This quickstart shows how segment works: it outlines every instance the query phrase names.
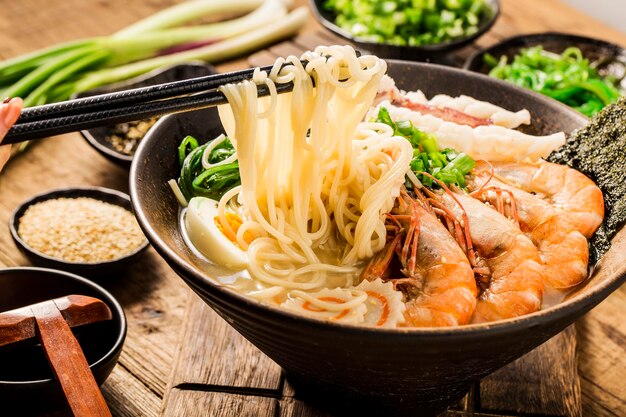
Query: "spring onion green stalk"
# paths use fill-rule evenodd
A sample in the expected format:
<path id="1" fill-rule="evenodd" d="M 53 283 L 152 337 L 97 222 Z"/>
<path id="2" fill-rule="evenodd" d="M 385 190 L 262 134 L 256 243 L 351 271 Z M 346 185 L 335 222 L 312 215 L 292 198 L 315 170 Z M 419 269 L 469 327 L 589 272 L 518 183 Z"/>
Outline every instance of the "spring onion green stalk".
<path id="1" fill-rule="evenodd" d="M 420 182 L 428 187 L 438 186 L 431 178 L 423 173 L 430 174 L 447 185 L 456 185 L 462 188 L 466 188 L 465 176 L 475 167 L 475 162 L 472 158 L 465 154 L 449 148 L 439 151 L 436 137 L 421 131 L 409 121 L 402 121 L 394 122 L 386 108 L 381 107 L 375 121 L 386 124 L 392 127 L 394 131 L 394 135 L 404 137 L 410 142 L 414 150 L 412 159 L 410 163 L 411 170 L 415 173 Z"/>
<path id="2" fill-rule="evenodd" d="M 177 183 L 183 195 L 187 201 L 196 196 L 201 196 L 218 200 L 229 190 L 241 184 L 238 161 L 205 169 L 202 164 L 202 157 L 208 144 L 198 146 L 198 141 L 193 136 L 186 136 L 179 146 L 178 151 L 179 162 L 181 167 L 180 176 Z M 214 164 L 225 160 L 234 154 L 235 148 L 227 137 L 223 142 L 216 146 L 211 152 L 208 159 L 209 163 Z"/>
<path id="3" fill-rule="evenodd" d="M 361 40 L 373 42 L 414 46 L 437 44 L 471 36 L 479 30 L 479 23 L 489 17 L 493 12 L 484 0 L 326 0 L 323 4 L 324 8 L 334 14 L 336 24 Z"/>
<path id="4" fill-rule="evenodd" d="M 30 106 L 55 100 L 64 100 L 79 92 L 139 75 L 163 65 L 170 65 L 200 59 L 211 61 L 228 58 L 265 45 L 295 33 L 300 27 L 304 19 L 301 9 L 287 16 L 287 9 L 283 0 L 233 0 L 226 2 L 215 0 L 192 0 L 165 10 L 130 27 L 114 36 L 93 38 L 61 44 L 0 63 L 0 93 L 4 96 L 19 96 L 25 99 L 25 105 Z M 173 27 L 177 24 L 216 13 L 240 13 L 255 10 L 245 16 L 223 22 L 183 27 Z"/>
<path id="5" fill-rule="evenodd" d="M 621 95 L 621 91 L 616 86 L 616 80 L 610 77 L 602 77 L 588 59 L 584 58 L 579 48 L 572 47 L 568 48 L 559 55 L 546 51 L 541 45 L 524 49 L 509 62 L 506 56 L 502 56 L 499 60 L 490 55 L 485 55 L 485 63 L 491 67 L 490 76 L 508 81 L 517 85 L 534 90 L 564 103 L 590 117 L 609 104 L 616 102 Z"/>
<path id="6" fill-rule="evenodd" d="M 154 14 L 117 32 L 113 37 L 130 37 L 141 33 L 145 33 L 161 29 L 168 28 L 185 23 L 203 16 L 217 15 L 227 13 L 236 13 L 240 14 L 247 13 L 259 7 L 263 2 L 263 0 L 191 0 L 183 2 Z"/>
<path id="7" fill-rule="evenodd" d="M 198 60 L 213 62 L 227 59 L 262 47 L 294 34 L 302 27 L 308 16 L 306 8 L 300 8 L 288 13 L 287 6 L 290 0 L 191 0 L 166 9 L 133 25 L 112 36 L 92 38 L 64 43 L 0 62 L 0 97 L 22 97 L 26 106 L 31 106 L 66 100 L 78 93 L 143 74 L 159 67 Z M 181 27 L 177 25 L 208 17 L 213 18 L 217 15 L 242 16 L 225 21 Z"/>
<path id="8" fill-rule="evenodd" d="M 75 91 L 79 92 L 95 88 L 102 85 L 122 80 L 145 73 L 156 68 L 196 60 L 202 60 L 210 62 L 222 61 L 260 48 L 296 33 L 308 19 L 308 11 L 304 6 L 293 11 L 272 25 L 266 25 L 241 35 L 202 47 L 190 50 L 145 60 L 110 69 L 106 68 L 102 70 L 89 73 L 76 84 Z"/>

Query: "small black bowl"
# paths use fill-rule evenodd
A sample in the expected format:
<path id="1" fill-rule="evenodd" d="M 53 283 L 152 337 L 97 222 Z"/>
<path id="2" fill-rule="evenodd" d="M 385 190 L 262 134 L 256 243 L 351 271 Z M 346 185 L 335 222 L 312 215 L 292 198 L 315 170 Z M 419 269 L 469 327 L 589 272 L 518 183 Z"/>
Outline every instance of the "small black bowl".
<path id="1" fill-rule="evenodd" d="M 509 61 L 523 49 L 539 45 L 543 46 L 544 50 L 556 53 L 561 53 L 569 47 L 579 47 L 584 57 L 593 62 L 599 62 L 598 69 L 601 75 L 612 75 L 621 80 L 626 74 L 626 49 L 607 41 L 571 34 L 555 32 L 540 33 L 523 35 L 511 37 L 489 47 L 476 52 L 468 58 L 464 65 L 464 69 L 485 74 L 490 73 L 490 67 L 484 63 L 484 55 L 489 54 L 498 59 L 502 56 L 507 56 Z M 623 81 L 622 90 L 626 89 Z"/>
<path id="2" fill-rule="evenodd" d="M 431 61 L 436 62 L 445 61 L 448 55 L 451 51 L 459 49 L 467 45 L 488 31 L 493 25 L 497 19 L 500 13 L 500 7 L 499 0 L 486 0 L 486 5 L 491 8 L 491 13 L 479 22 L 479 30 L 471 36 L 443 43 L 437 44 L 417 46 L 401 46 L 384 43 L 380 43 L 362 40 L 336 25 L 334 22 L 335 18 L 334 14 L 323 7 L 324 0 L 309 0 L 309 3 L 315 17 L 324 27 L 338 36 L 356 45 L 358 48 L 383 58 L 408 60 L 417 61 Z"/>
<path id="3" fill-rule="evenodd" d="M 125 339 L 127 328 L 126 319 L 122 308 L 118 301 L 107 291 L 93 282 L 79 276 L 56 270 L 30 267 L 0 269 L 0 312 L 6 311 L 51 299 L 73 294 L 85 295 L 97 298 L 106 303 L 112 311 L 113 320 L 77 327 L 72 329 L 81 346 L 96 380 L 99 385 L 103 384 L 117 363 Z M 64 406 L 65 402 L 60 386 L 54 378 L 41 346 L 33 339 L 0 347 L 0 402 L 3 415 L 19 416 L 31 415 L 37 412 L 47 412 Z"/>
<path id="4" fill-rule="evenodd" d="M 195 63 L 191 62 L 158 69 L 143 75 L 121 82 L 105 86 L 78 94 L 75 98 L 81 98 L 95 95 L 115 92 L 124 90 L 189 79 L 215 74 L 216 70 L 213 66 L 203 63 Z M 115 126 L 110 125 L 80 131 L 88 143 L 93 147 L 102 155 L 113 162 L 128 169 L 132 161 L 133 156 L 115 150 L 107 138 L 112 132 Z"/>
<path id="5" fill-rule="evenodd" d="M 37 203 L 58 198 L 69 198 L 88 197 L 119 206 L 132 212 L 132 208 L 129 195 L 115 190 L 99 187 L 85 187 L 83 188 L 70 188 L 58 189 L 35 196 L 21 204 L 13 213 L 9 221 L 9 226 L 13 239 L 20 250 L 33 264 L 44 267 L 59 269 L 79 274 L 85 275 L 90 278 L 100 277 L 118 270 L 136 260 L 150 243 L 146 240 L 133 252 L 123 257 L 108 261 L 91 263 L 69 262 L 44 254 L 30 247 L 20 236 L 18 232 L 20 219 L 29 207 Z"/>

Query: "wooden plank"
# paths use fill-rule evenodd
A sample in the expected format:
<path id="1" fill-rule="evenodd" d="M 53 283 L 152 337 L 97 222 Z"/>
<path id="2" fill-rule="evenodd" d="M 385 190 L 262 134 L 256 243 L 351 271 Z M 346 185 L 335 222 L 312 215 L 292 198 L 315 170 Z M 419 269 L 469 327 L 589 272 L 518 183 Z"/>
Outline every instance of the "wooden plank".
<path id="1" fill-rule="evenodd" d="M 247 58 L 247 62 L 250 67 L 259 67 L 273 65 L 277 57 L 278 56 L 267 50 L 262 50 L 251 55 Z"/>
<path id="2" fill-rule="evenodd" d="M 170 401 L 166 404 L 162 416 L 189 417 L 235 417 L 275 417 L 278 406 L 278 400 L 275 398 L 243 395 L 221 392 L 212 392 L 189 390 L 182 390 L 174 388 L 170 394 Z"/>
<path id="3" fill-rule="evenodd" d="M 160 396 L 164 394 L 172 366 L 172 359 L 175 355 L 186 306 L 187 295 L 191 292 L 184 283 L 152 249 L 126 272 L 124 276 L 105 285 L 122 304 L 126 313 L 129 327 L 125 344 L 119 361 L 134 375 L 141 379 L 148 388 Z"/>
<path id="4" fill-rule="evenodd" d="M 624 372 L 626 352 L 626 322 L 625 318 L 626 295 L 626 286 L 622 286 L 601 304 L 576 323 L 578 340 L 577 338 L 578 353 L 581 359 L 579 365 L 579 371 L 581 375 L 581 386 L 583 397 L 583 416 L 608 417 L 626 416 L 626 376 Z"/>
<path id="5" fill-rule="evenodd" d="M 280 417 L 332 417 L 332 415 L 318 409 L 312 405 L 306 402 L 302 401 L 296 399 L 291 397 L 284 398 L 280 402 L 280 411 L 278 415 Z"/>
<path id="6" fill-rule="evenodd" d="M 576 343 L 575 328 L 571 326 L 533 351 L 483 380 L 480 385 L 480 411 L 493 411 L 526 414 L 539 414 L 552 416 L 573 417 L 582 417 L 580 387 L 577 369 L 577 360 L 575 350 Z"/>
<path id="7" fill-rule="evenodd" d="M 160 397 L 144 385 L 140 379 L 139 379 L 122 366 L 118 365 L 113 370 L 110 376 L 101 388 L 104 397 L 113 413 L 114 417 L 157 417 L 160 413 L 160 405 L 161 401 Z M 38 416 L 40 417 L 73 417 L 71 410 L 67 407 L 55 411 Z M 23 416 L 15 410 L 14 414 L 7 414 L 7 417 Z"/>
<path id="8" fill-rule="evenodd" d="M 156 393 L 145 398 L 155 401 L 155 409 L 159 408 L 171 367 L 184 311 L 187 287 L 153 250 L 149 249 L 136 264 L 118 276 L 101 279 L 99 283 L 113 293 L 125 309 L 128 323 L 128 332 L 119 363 L 127 368 L 128 372 L 141 381 L 139 385 L 149 392 Z M 0 177 L 0 221 L 6 225 L 13 209 L 23 200 L 41 192 L 56 188 L 75 185 L 99 185 L 127 192 L 127 171 L 114 165 L 99 155 L 78 135 L 67 135 L 36 144 L 25 156 L 14 159 L 3 171 Z M 8 232 L 0 234 L 0 262 L 7 266 L 29 264 L 13 244 Z M 134 404 L 119 401 L 111 408 L 114 413 L 120 415 L 141 415 L 132 413 Z M 23 181 L 41 169 L 47 174 L 38 176 L 37 181 Z"/>
<path id="9" fill-rule="evenodd" d="M 289 41 L 284 41 L 277 44 L 267 49 L 272 53 L 280 57 L 287 57 L 291 55 L 300 56 L 304 50 L 303 48 L 298 45 L 294 44 L 292 41 L 288 40 Z"/>
<path id="10" fill-rule="evenodd" d="M 115 417 L 158 417 L 160 412 L 160 405 L 161 401 L 160 396 L 151 390 L 139 379 L 122 366 L 118 365 L 114 370 L 103 386 L 102 391 L 107 402 Z"/>
<path id="11" fill-rule="evenodd" d="M 115 416 L 156 415 L 172 365 L 185 309 L 187 288 L 152 250 L 141 261 L 122 276 L 101 283 L 121 299 L 127 314 L 129 329 L 120 364 L 105 385 L 104 391 Z M 10 57 L 55 43 L 81 37 L 107 34 L 180 0 L 148 0 L 128 2 L 123 0 L 67 0 L 61 3 L 42 0 L 0 1 L 0 58 Z M 75 133 L 36 145 L 25 155 L 15 160 L 0 176 L 0 222 L 4 224 L 17 204 L 33 194 L 57 187 L 72 185 L 100 185 L 127 190 L 127 172 L 101 158 Z M 623 360 L 626 330 L 623 317 L 626 312 L 626 289 L 622 288 L 579 323 L 579 349 L 584 416 L 626 416 L 626 367 Z M 556 1 L 530 0 L 523 1 L 502 0 L 503 13 L 491 32 L 479 39 L 475 45 L 483 47 L 514 34 L 553 30 L 579 33 L 626 45 L 626 36 Z M 25 265 L 29 263 L 13 245 L 8 231 L 5 227 L 0 233 L 0 266 Z M 224 71 L 246 66 L 244 58 L 217 66 Z M 311 19 L 303 30 L 303 34 L 319 31 L 321 27 Z M 318 45 L 333 43 L 328 32 L 320 32 Z M 458 52 L 465 58 L 476 46 Z M 305 49 L 306 45 L 299 39 L 294 42 Z M 450 411 L 450 415 L 458 416 L 460 412 Z"/>
<path id="12" fill-rule="evenodd" d="M 190 293 L 188 307 L 173 371 L 170 377 L 170 387 L 175 388 L 183 384 L 204 385 L 214 387 L 234 387 L 255 390 L 273 391 L 275 396 L 279 394 L 281 379 L 281 370 L 277 365 L 239 334 L 209 307 L 194 293 Z"/>
<path id="13" fill-rule="evenodd" d="M 323 45 L 342 44 L 346 42 L 321 29 L 315 32 L 300 34 L 293 39 L 293 43 L 299 46 L 303 51 L 315 49 L 318 46 Z"/>

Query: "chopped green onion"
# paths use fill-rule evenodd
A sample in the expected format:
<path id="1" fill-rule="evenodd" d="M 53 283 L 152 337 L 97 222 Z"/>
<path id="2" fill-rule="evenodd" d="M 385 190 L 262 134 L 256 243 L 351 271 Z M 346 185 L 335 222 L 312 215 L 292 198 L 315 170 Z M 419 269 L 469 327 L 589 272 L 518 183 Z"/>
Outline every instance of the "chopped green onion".
<path id="1" fill-rule="evenodd" d="M 617 83 L 610 77 L 602 77 L 596 68 L 595 64 L 584 58 L 580 49 L 575 47 L 568 48 L 559 55 L 545 50 L 540 46 L 523 49 L 510 62 L 506 56 L 502 56 L 499 60 L 488 54 L 484 56 L 484 61 L 491 69 L 490 76 L 508 81 L 519 86 L 531 89 L 560 101 L 590 117 L 607 105 L 616 102 L 622 93 Z"/>
<path id="2" fill-rule="evenodd" d="M 492 11 L 488 4 L 485 0 L 325 0 L 322 7 L 335 15 L 335 24 L 362 40 L 387 44 L 417 46 L 449 42 L 456 39 L 469 37 L 478 31 L 480 22 L 492 16 Z"/>
<path id="3" fill-rule="evenodd" d="M 472 158 L 465 154 L 449 148 L 439 151 L 438 143 L 435 136 L 421 131 L 409 121 L 402 121 L 394 122 L 386 108 L 381 107 L 374 121 L 388 125 L 394 129 L 394 135 L 406 138 L 413 146 L 413 157 L 410 163 L 410 167 L 422 184 L 429 187 L 437 186 L 429 176 L 422 173 L 428 173 L 448 185 L 455 184 L 462 188 L 466 187 L 465 176 L 475 167 L 475 162 Z"/>

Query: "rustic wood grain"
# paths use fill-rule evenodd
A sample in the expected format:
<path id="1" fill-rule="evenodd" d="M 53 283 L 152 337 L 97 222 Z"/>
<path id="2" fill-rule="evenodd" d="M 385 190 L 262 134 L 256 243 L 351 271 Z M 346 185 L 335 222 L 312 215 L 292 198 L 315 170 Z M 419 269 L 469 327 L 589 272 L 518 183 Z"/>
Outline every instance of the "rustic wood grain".
<path id="1" fill-rule="evenodd" d="M 183 384 L 203 385 L 213 387 L 230 387 L 269 391 L 276 396 L 280 394 L 281 370 L 277 365 L 240 335 L 194 293 L 190 293 L 186 318 L 179 344 L 180 347 L 170 379 L 170 386 L 175 388 Z"/>
<path id="2" fill-rule="evenodd" d="M 278 400 L 275 398 L 236 394 L 221 392 L 209 392 L 186 390 L 173 389 L 170 395 L 170 399 L 164 410 L 163 416 L 197 416 L 224 417 L 275 417 L 278 406 Z"/>
<path id="3" fill-rule="evenodd" d="M 161 406 L 161 396 L 148 388 L 141 380 L 122 365 L 118 364 L 114 369 L 112 373 L 105 383 L 102 388 L 103 394 L 114 416 L 115 417 L 159 417 Z"/>
<path id="4" fill-rule="evenodd" d="M 583 405 L 583 415 L 597 417 L 626 416 L 626 374 L 625 370 L 626 346 L 626 286 L 622 286 L 597 307 L 576 323 L 578 339 L 579 368 Z"/>
<path id="5" fill-rule="evenodd" d="M 280 408 L 279 417 L 333 417 L 329 414 L 316 408 L 307 402 L 301 401 L 291 397 L 287 397 L 280 400 Z"/>
<path id="6" fill-rule="evenodd" d="M 184 284 L 151 249 L 143 258 L 126 273 L 100 282 L 121 301 L 127 314 L 129 331 L 119 364 L 103 387 L 103 392 L 114 416 L 133 417 L 140 416 L 157 417 L 160 413 L 161 403 L 171 371 L 182 326 L 188 290 Z M 60 3 L 43 0 L 0 0 L 0 58 L 7 58 L 55 43 L 82 37 L 108 34 L 179 0 L 66 0 Z M 100 185 L 127 191 L 127 172 L 105 160 L 87 145 L 77 133 L 34 145 L 28 153 L 14 160 L 0 176 L 0 223 L 6 225 L 11 211 L 22 201 L 37 193 L 62 186 L 85 185 Z M 626 325 L 626 288 L 621 288 L 578 323 L 578 347 L 583 416 L 626 416 L 626 368 L 624 364 Z M 502 15 L 492 30 L 475 44 L 458 52 L 457 65 L 478 48 L 512 35 L 550 30 L 563 31 L 601 38 L 626 46 L 626 35 L 553 0 L 502 0 Z M 198 391 L 182 391 L 174 389 L 169 405 L 176 415 L 188 415 L 184 411 L 201 410 L 203 415 L 235 415 L 236 410 L 260 414 L 310 416 L 310 408 L 286 397 L 282 400 L 266 397 L 245 397 L 238 394 L 215 393 L 207 395 Z M 12 243 L 8 228 L 0 228 L 0 266 L 29 265 Z M 308 38 L 296 38 L 294 43 L 304 48 L 314 47 L 309 42 L 329 44 L 333 38 L 323 31 L 314 42 L 311 36 L 321 29 L 313 20 L 302 31 Z M 246 67 L 246 60 L 240 59 L 219 65 L 218 69 L 225 71 Z M 470 404 L 466 408 L 476 417 L 485 416 Z M 464 411 L 454 410 L 447 413 L 449 417 L 460 417 Z M 209 414 L 206 410 L 214 410 L 217 404 L 219 414 Z M 54 417 L 62 417 L 69 414 L 59 411 Z M 266 58 L 275 55 L 266 51 Z M 235 411 L 227 413 L 231 405 Z"/>
<path id="7" fill-rule="evenodd" d="M 575 349 L 576 343 L 576 331 L 572 325 L 564 331 L 528 354 L 483 380 L 480 385 L 480 410 L 485 411 L 493 411 L 526 414 L 538 414 L 563 417 L 582 417 L 580 387 L 577 369 L 577 361 Z"/>
<path id="8" fill-rule="evenodd" d="M 104 384 L 105 396 L 114 415 L 127 416 L 154 416 L 158 414 L 175 353 L 188 291 L 187 287 L 153 250 L 149 249 L 145 255 L 125 273 L 100 279 L 99 283 L 112 292 L 124 307 L 128 322 L 128 332 L 117 370 L 125 367 L 123 384 L 113 376 Z M 99 185 L 127 191 L 127 171 L 112 164 L 100 156 L 78 135 L 67 135 L 36 144 L 26 155 L 18 157 L 8 164 L 0 176 L 0 223 L 6 225 L 14 208 L 27 198 L 50 189 L 68 186 Z M 18 252 L 6 227 L 0 231 L 0 263 L 4 266 L 28 265 L 28 261 Z"/>

